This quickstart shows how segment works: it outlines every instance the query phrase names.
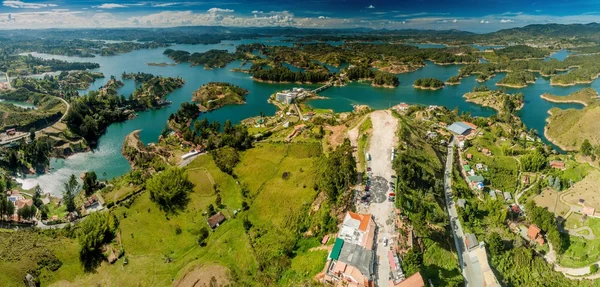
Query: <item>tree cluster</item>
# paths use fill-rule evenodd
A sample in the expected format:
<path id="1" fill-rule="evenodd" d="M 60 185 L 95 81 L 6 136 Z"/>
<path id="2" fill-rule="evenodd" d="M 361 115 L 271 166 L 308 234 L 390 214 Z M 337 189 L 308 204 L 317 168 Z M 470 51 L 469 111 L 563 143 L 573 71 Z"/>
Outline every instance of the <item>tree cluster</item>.
<path id="1" fill-rule="evenodd" d="M 187 172 L 185 170 L 175 167 L 171 167 L 155 175 L 147 181 L 145 186 L 149 193 L 151 200 L 155 202 L 164 211 L 168 213 L 174 213 L 184 208 L 188 201 L 188 194 L 193 191 L 194 185 L 188 178 Z"/>
<path id="2" fill-rule="evenodd" d="M 438 89 L 444 86 L 444 82 L 438 79 L 434 78 L 422 78 L 415 80 L 414 85 L 415 87 L 422 88 Z"/>

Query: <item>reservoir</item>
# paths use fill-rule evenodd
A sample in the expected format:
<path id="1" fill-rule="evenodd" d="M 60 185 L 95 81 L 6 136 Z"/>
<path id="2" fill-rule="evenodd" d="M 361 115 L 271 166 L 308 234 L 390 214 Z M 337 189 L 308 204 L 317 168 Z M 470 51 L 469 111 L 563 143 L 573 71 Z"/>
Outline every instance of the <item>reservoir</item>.
<path id="1" fill-rule="evenodd" d="M 38 184 L 46 191 L 59 196 L 63 189 L 63 185 L 71 174 L 80 175 L 86 171 L 95 171 L 100 179 L 108 179 L 123 175 L 130 170 L 129 162 L 121 155 L 121 148 L 125 136 L 135 130 L 141 130 L 140 139 L 145 143 L 156 142 L 170 114 L 174 113 L 182 103 L 191 101 L 192 93 L 202 85 L 213 81 L 228 82 L 242 87 L 250 91 L 245 105 L 230 105 L 200 116 L 211 121 L 216 120 L 222 122 L 228 119 L 235 124 L 246 118 L 259 115 L 261 111 L 267 115 L 273 115 L 276 111 L 276 107 L 266 102 L 270 95 L 278 91 L 300 86 L 310 88 L 318 87 L 318 85 L 278 84 L 261 83 L 253 81 L 248 74 L 231 72 L 231 68 L 239 68 L 242 62 L 236 61 L 231 63 L 224 68 L 206 69 L 201 66 L 191 67 L 187 62 L 173 66 L 148 66 L 147 63 L 174 63 L 163 52 L 166 48 L 140 50 L 114 56 L 97 56 L 93 58 L 84 58 L 31 53 L 35 56 L 46 58 L 54 58 L 74 62 L 97 62 L 101 67 L 92 71 L 103 72 L 105 78 L 94 81 L 88 90 L 96 90 L 106 83 L 112 74 L 119 79 L 123 72 L 144 72 L 158 75 L 183 78 L 187 83 L 181 88 L 176 90 L 166 98 L 174 103 L 165 108 L 140 112 L 137 118 L 120 123 L 111 124 L 99 141 L 97 148 L 90 152 L 76 154 L 66 159 L 51 159 L 51 172 L 41 175 L 32 176 L 19 180 L 26 190 Z M 398 74 L 400 85 L 394 89 L 372 87 L 368 84 L 352 83 L 343 87 L 333 87 L 322 92 L 327 99 L 312 100 L 308 103 L 311 107 L 330 109 L 336 112 L 351 111 L 354 104 L 368 105 L 374 109 L 388 108 L 402 102 L 411 104 L 440 105 L 451 109 L 458 108 L 460 112 L 468 112 L 475 116 L 489 116 L 496 112 L 492 109 L 465 102 L 463 95 L 477 85 L 485 85 L 493 89 L 498 81 L 504 77 L 503 73 L 498 74 L 490 80 L 482 84 L 477 83 L 474 76 L 463 79 L 460 85 L 446 87 L 436 91 L 413 89 L 412 84 L 418 78 L 433 77 L 444 81 L 458 73 L 461 65 L 436 65 L 428 61 L 426 66 L 412 73 Z M 551 107 L 570 108 L 582 108 L 576 104 L 556 104 L 541 100 L 540 95 L 547 92 L 559 95 L 565 95 L 588 86 L 596 89 L 600 88 L 597 80 L 591 84 L 566 87 L 551 86 L 549 79 L 538 76 L 536 83 L 522 89 L 507 88 L 507 92 L 512 93 L 522 92 L 525 96 L 525 106 L 518 114 L 526 125 L 537 130 L 542 138 L 545 121 L 548 116 L 547 112 Z M 237 44 L 261 42 L 267 45 L 294 45 L 279 38 L 251 39 L 236 41 L 224 41 L 220 44 L 200 45 L 174 45 L 168 48 L 192 52 L 203 52 L 213 49 L 234 51 Z M 120 89 L 119 93 L 127 96 L 135 90 L 134 80 L 124 80 L 125 86 Z M 560 60 L 564 59 L 566 52 L 559 52 L 552 55 Z"/>

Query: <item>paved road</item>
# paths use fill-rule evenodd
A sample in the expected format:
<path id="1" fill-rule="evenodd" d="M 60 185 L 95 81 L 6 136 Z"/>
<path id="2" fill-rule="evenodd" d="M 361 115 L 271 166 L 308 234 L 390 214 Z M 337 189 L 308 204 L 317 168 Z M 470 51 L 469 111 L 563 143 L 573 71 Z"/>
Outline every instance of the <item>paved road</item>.
<path id="1" fill-rule="evenodd" d="M 452 177 L 453 161 L 453 142 L 449 145 L 444 176 L 444 186 L 446 198 L 446 204 L 450 219 L 452 232 L 460 264 L 461 269 L 463 272 L 463 276 L 466 281 L 466 285 L 469 286 L 471 272 L 469 270 L 470 266 L 465 266 L 463 258 L 463 252 L 465 252 L 464 235 L 461 224 L 460 222 L 452 195 L 451 181 Z"/>
<path id="2" fill-rule="evenodd" d="M 387 258 L 390 247 L 385 245 L 381 242 L 383 238 L 390 238 L 394 236 L 396 232 L 393 222 L 394 210 L 393 202 L 387 201 L 387 195 L 390 191 L 389 186 L 389 182 L 394 172 L 392 168 L 391 157 L 391 151 L 397 142 L 396 134 L 398 122 L 396 118 L 392 116 L 389 111 L 376 111 L 371 114 L 371 118 L 373 125 L 373 132 L 370 139 L 369 151 L 372 159 L 368 164 L 372 169 L 372 186 L 371 190 L 372 196 L 372 200 L 369 206 L 369 211 L 373 216 L 378 228 L 376 235 L 376 244 L 375 248 L 377 257 L 376 270 L 376 286 L 388 286 L 391 269 Z"/>

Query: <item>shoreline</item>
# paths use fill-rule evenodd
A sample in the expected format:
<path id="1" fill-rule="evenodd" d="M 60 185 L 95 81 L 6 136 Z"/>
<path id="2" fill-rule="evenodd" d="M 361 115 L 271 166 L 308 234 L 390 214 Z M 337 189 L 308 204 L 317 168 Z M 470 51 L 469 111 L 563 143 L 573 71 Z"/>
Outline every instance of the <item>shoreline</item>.
<path id="1" fill-rule="evenodd" d="M 449 86 L 455 85 L 459 85 L 462 83 L 459 81 L 457 82 L 444 82 L 445 85 L 451 85 Z"/>
<path id="2" fill-rule="evenodd" d="M 430 90 L 434 91 L 439 90 L 444 88 L 444 86 L 438 87 L 439 88 L 429 87 L 419 86 L 413 85 L 413 88 L 417 89 L 426 90 Z"/>
<path id="3" fill-rule="evenodd" d="M 548 98 L 548 94 L 547 93 L 543 93 L 545 94 L 540 95 L 541 98 L 549 102 L 556 103 L 574 103 L 584 105 L 582 106 L 587 107 L 588 105 L 587 103 L 582 101 L 578 100 L 569 99 L 561 100 L 550 98 Z M 565 96 L 563 97 L 567 97 L 569 96 Z"/>
<path id="4" fill-rule="evenodd" d="M 535 84 L 535 82 L 526 82 L 526 84 L 521 86 L 509 84 L 497 83 L 496 82 L 496 86 L 500 86 L 512 88 L 524 88 L 528 86 L 530 84 Z"/>

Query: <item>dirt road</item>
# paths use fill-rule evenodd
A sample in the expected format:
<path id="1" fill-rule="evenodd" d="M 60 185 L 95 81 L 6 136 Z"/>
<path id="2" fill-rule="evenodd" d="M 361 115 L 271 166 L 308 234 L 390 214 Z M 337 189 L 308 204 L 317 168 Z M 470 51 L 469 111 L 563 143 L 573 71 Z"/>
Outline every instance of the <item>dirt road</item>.
<path id="1" fill-rule="evenodd" d="M 376 235 L 376 244 L 377 264 L 376 262 L 377 277 L 376 282 L 378 286 L 387 286 L 391 272 L 387 254 L 390 249 L 389 245 L 385 247 L 382 241 L 385 238 L 391 238 L 395 233 L 395 229 L 393 225 L 394 207 L 393 202 L 387 201 L 387 195 L 390 191 L 389 183 L 394 172 L 392 168 L 391 153 L 393 148 L 397 146 L 397 142 L 396 133 L 398 125 L 398 120 L 392 116 L 391 112 L 387 111 L 375 111 L 370 115 L 373 126 L 373 130 L 368 151 L 371 155 L 371 159 L 368 163 L 372 170 L 371 183 L 372 181 L 372 200 L 368 210 L 373 216 L 378 227 Z"/>

